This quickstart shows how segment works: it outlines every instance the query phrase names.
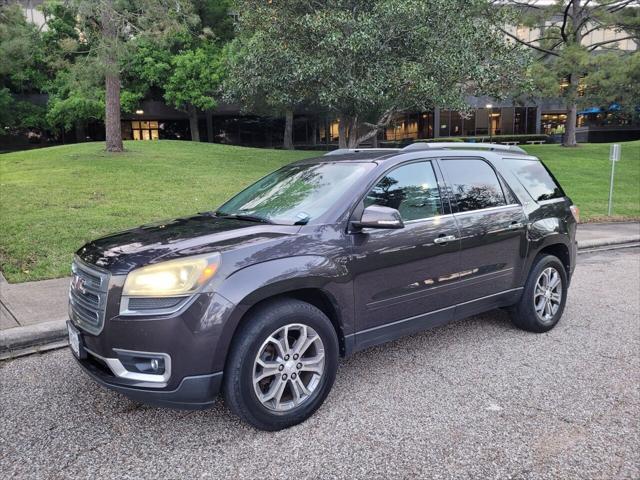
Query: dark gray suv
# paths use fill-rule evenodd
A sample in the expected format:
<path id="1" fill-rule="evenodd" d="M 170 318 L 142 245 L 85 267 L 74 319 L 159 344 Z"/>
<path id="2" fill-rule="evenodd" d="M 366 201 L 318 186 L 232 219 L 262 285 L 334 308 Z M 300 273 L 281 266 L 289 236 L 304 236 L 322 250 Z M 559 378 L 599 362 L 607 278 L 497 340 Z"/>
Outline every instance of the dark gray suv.
<path id="1" fill-rule="evenodd" d="M 143 402 L 170 407 L 203 408 L 212 404 L 221 390 L 231 411 L 261 430 L 278 430 L 306 420 L 323 403 L 333 384 L 339 356 L 495 308 L 509 307 L 516 326 L 537 333 L 552 329 L 562 316 L 576 255 L 575 237 L 578 212 L 545 165 L 519 148 L 487 144 L 415 143 L 403 149 L 338 150 L 321 157 L 292 163 L 259 180 L 214 211 L 137 228 L 92 241 L 76 251 L 70 293 L 69 345 L 82 368 L 100 384 Z"/>

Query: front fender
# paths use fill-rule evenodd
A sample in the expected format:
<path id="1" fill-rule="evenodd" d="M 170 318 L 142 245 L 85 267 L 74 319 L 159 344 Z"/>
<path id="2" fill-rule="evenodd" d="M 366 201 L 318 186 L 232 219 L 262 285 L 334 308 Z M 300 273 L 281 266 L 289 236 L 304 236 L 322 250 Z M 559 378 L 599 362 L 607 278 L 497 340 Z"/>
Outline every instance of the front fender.
<path id="1" fill-rule="evenodd" d="M 220 340 L 214 354 L 214 364 L 222 369 L 235 332 L 243 316 L 251 307 L 264 300 L 275 296 L 302 289 L 314 289 L 321 290 L 331 302 L 340 316 L 340 326 L 345 335 L 353 333 L 353 309 L 345 309 L 344 305 L 353 305 L 353 295 L 351 281 L 344 266 L 325 257 L 313 255 L 304 255 L 273 260 L 252 265 L 237 271 L 228 277 L 219 285 L 217 292 L 236 306 L 224 324 Z"/>

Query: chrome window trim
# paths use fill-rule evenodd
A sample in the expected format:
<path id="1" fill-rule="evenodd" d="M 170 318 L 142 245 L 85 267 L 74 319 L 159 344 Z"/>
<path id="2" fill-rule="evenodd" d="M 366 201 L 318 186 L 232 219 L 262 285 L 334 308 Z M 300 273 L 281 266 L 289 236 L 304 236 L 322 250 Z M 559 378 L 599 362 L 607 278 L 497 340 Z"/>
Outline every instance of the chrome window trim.
<path id="1" fill-rule="evenodd" d="M 558 197 L 550 199 L 542 200 L 539 201 L 534 199 L 534 202 L 538 203 L 540 205 L 545 205 L 549 204 L 565 202 L 566 198 L 565 196 L 561 196 L 563 197 Z"/>
<path id="2" fill-rule="evenodd" d="M 452 215 L 457 216 L 458 216 L 477 213 L 478 212 L 488 212 L 493 210 L 497 210 L 516 207 L 521 207 L 523 206 L 518 203 L 511 203 L 513 204 L 504 205 L 493 207 L 489 207 L 481 209 L 465 211 L 463 212 L 457 212 Z"/>
<path id="3" fill-rule="evenodd" d="M 435 222 L 438 219 L 444 219 L 449 217 L 453 217 L 453 214 L 445 214 L 441 215 L 438 215 L 430 217 L 426 217 L 421 219 L 416 219 L 402 222 L 406 225 L 411 225 L 417 223 L 425 223 L 429 221 Z M 366 233 L 370 233 L 388 231 L 387 229 L 368 227 L 363 229 Z M 395 229 L 396 230 L 401 231 L 403 228 Z"/>
<path id="4" fill-rule="evenodd" d="M 432 221 L 436 221 L 436 219 L 441 219 L 449 217 L 453 217 L 453 214 L 449 213 L 451 214 L 434 215 L 436 216 L 426 217 L 424 218 L 411 220 L 404 222 L 405 225 L 410 224 L 421 222 Z"/>
<path id="5" fill-rule="evenodd" d="M 146 374 L 128 371 L 118 358 L 114 358 L 104 357 L 86 348 L 83 348 L 91 355 L 99 359 L 104 362 L 116 377 L 131 380 L 152 384 L 147 386 L 152 386 L 158 388 L 165 387 L 171 375 L 171 358 L 168 354 L 160 352 L 151 352 L 137 351 L 113 348 L 114 351 L 129 354 L 134 356 L 149 357 L 162 357 L 165 362 L 165 371 L 162 375 L 150 374 Z"/>

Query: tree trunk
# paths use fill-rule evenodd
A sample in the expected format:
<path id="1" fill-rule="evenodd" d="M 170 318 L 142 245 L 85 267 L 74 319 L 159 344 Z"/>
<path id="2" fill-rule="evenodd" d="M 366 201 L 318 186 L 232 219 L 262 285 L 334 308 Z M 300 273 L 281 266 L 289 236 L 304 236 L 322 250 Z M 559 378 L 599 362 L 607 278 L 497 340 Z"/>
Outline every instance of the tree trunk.
<path id="1" fill-rule="evenodd" d="M 579 81 L 579 73 L 574 71 L 569 77 L 569 89 L 567 93 L 569 100 L 567 107 L 568 108 L 567 117 L 563 139 L 563 146 L 568 147 L 574 147 L 577 145 L 576 140 L 576 133 L 577 111 L 576 97 L 578 93 Z M 576 28 L 582 21 L 580 0 L 573 0 L 572 6 L 572 13 L 570 18 L 573 25 L 573 41 L 576 46 L 582 44 L 582 34 L 580 28 Z"/>
<path id="2" fill-rule="evenodd" d="M 191 141 L 198 142 L 200 141 L 200 138 L 198 122 L 198 114 L 197 110 L 193 105 L 189 105 L 187 110 L 189 119 L 191 137 Z"/>
<path id="3" fill-rule="evenodd" d="M 348 139 L 347 143 L 349 148 L 353 149 L 359 147 L 360 140 L 358 136 L 358 132 L 359 128 L 358 119 L 357 115 L 352 117 L 348 129 Z"/>
<path id="4" fill-rule="evenodd" d="M 341 115 L 338 117 L 339 143 L 339 149 L 347 148 L 348 136 L 348 117 L 345 115 Z"/>
<path id="5" fill-rule="evenodd" d="M 120 104 L 120 74 L 116 50 L 117 34 L 112 8 L 111 6 L 107 6 L 102 10 L 101 23 L 102 31 L 107 49 L 105 60 L 105 124 L 106 150 L 110 152 L 123 152 L 123 147 L 121 127 Z"/>
<path id="6" fill-rule="evenodd" d="M 283 144 L 283 148 L 287 150 L 293 150 L 294 146 L 293 145 L 293 111 L 288 109 L 285 113 L 285 124 Z"/>
<path id="7" fill-rule="evenodd" d="M 568 147 L 573 147 L 577 146 L 576 137 L 576 128 L 577 110 L 577 106 L 575 103 L 571 103 L 568 108 L 567 118 L 565 126 L 565 132 L 563 138 L 563 146 Z"/>
<path id="8" fill-rule="evenodd" d="M 372 138 L 372 148 L 378 148 L 379 144 L 378 143 L 378 131 L 376 130 L 375 134 Z"/>

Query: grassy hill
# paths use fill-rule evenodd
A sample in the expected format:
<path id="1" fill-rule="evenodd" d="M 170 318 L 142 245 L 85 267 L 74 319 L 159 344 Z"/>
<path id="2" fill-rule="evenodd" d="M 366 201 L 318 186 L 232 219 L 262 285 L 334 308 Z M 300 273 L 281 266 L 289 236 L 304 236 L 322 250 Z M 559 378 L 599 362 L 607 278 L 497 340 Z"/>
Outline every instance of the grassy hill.
<path id="1" fill-rule="evenodd" d="M 283 165 L 301 158 L 316 156 L 317 152 L 256 149 L 202 143 L 161 141 L 157 142 L 126 142 L 127 153 L 107 154 L 102 143 L 77 144 L 0 155 L 0 267 L 8 281 L 15 282 L 67 276 L 73 252 L 85 242 L 100 235 L 149 222 L 211 209 L 254 180 Z M 608 144 L 592 144 L 570 149 L 549 145 L 527 147 L 528 151 L 541 157 L 558 177 L 567 192 L 580 207 L 585 220 L 606 215 L 609 171 Z M 640 217 L 640 141 L 623 144 L 623 158 L 619 165 L 616 184 L 615 211 L 619 219 Z"/>

